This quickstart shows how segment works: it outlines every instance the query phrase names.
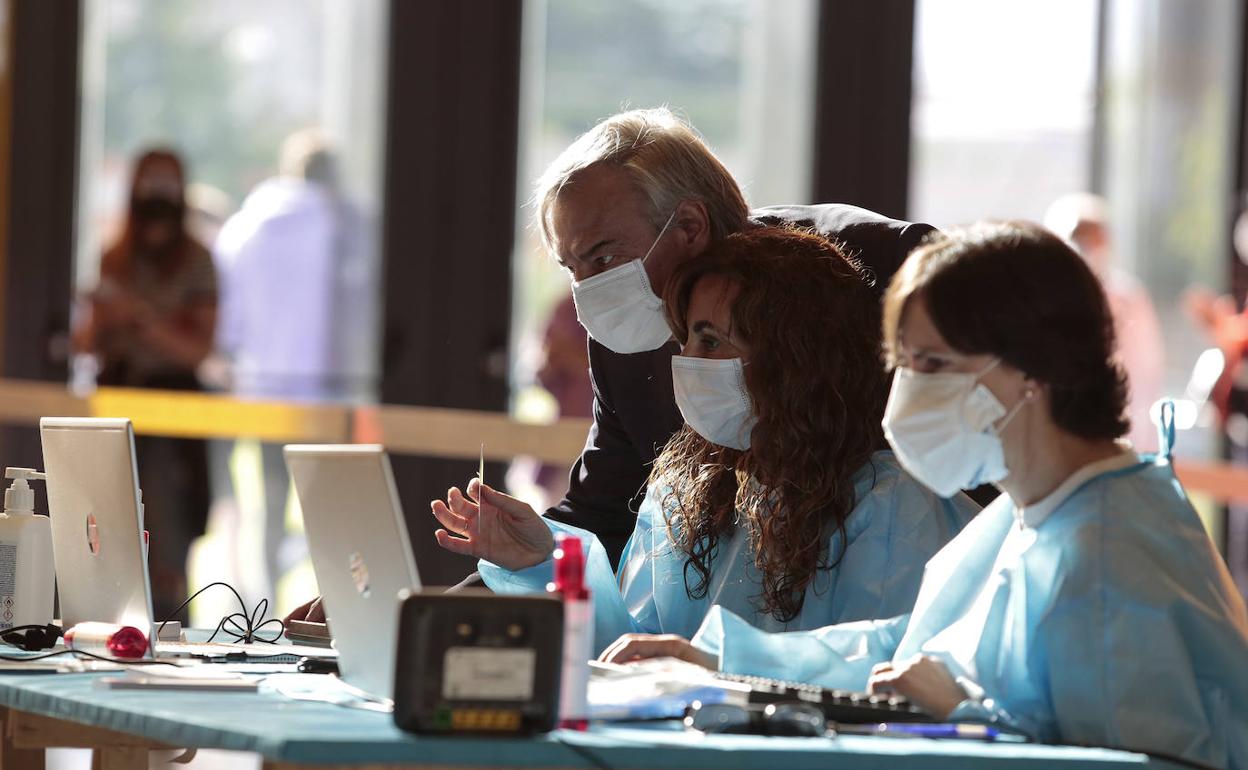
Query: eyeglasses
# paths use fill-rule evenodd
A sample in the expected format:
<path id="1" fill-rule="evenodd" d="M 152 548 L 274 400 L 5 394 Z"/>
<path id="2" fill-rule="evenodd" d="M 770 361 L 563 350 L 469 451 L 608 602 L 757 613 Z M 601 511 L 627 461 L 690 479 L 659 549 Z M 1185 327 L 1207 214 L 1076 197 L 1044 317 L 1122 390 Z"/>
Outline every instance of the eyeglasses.
<path id="1" fill-rule="evenodd" d="M 708 733 L 816 737 L 825 735 L 827 731 L 827 721 L 822 710 L 810 704 L 792 703 L 742 705 L 723 703 L 704 704 L 700 701 L 693 701 L 686 710 L 683 722 L 687 729 Z"/>

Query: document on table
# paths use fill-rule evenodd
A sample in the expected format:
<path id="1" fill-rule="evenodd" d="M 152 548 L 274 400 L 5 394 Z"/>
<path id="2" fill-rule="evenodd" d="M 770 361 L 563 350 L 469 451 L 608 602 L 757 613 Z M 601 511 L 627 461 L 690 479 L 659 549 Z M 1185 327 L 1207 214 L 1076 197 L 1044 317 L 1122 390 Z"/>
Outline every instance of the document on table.
<path id="1" fill-rule="evenodd" d="M 326 647 L 307 645 L 254 643 L 248 644 L 229 642 L 158 642 L 156 649 L 157 657 L 222 656 L 233 653 L 240 653 L 252 659 L 263 660 L 278 656 L 308 657 L 317 658 L 336 658 L 338 654 L 336 649 Z"/>
<path id="2" fill-rule="evenodd" d="M 112 689 L 167 689 L 178 690 L 252 692 L 256 691 L 261 677 L 225 671 L 212 663 L 198 666 L 154 665 L 128 669 L 123 676 L 97 679 L 97 686 Z"/>

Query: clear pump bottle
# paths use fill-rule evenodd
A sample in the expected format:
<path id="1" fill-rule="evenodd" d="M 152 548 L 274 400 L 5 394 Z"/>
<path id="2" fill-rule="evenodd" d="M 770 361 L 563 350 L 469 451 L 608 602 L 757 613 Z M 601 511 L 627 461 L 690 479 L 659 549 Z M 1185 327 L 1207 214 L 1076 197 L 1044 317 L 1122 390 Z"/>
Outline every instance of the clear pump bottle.
<path id="1" fill-rule="evenodd" d="M 6 468 L 5 477 L 14 481 L 5 492 L 5 510 L 0 516 L 0 630 L 26 625 L 46 625 L 52 623 L 55 577 L 50 518 L 34 514 L 34 493 L 27 480 L 45 479 L 45 474 L 26 468 Z"/>

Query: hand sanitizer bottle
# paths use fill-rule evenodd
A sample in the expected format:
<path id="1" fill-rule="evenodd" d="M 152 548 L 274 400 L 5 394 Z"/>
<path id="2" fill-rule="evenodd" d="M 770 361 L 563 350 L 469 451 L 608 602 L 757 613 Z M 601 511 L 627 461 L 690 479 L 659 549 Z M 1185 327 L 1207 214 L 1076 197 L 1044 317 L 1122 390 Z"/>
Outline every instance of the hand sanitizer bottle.
<path id="1" fill-rule="evenodd" d="M 7 468 L 4 477 L 15 480 L 5 493 L 5 510 L 0 516 L 0 631 L 22 625 L 46 625 L 52 623 L 55 573 L 50 522 L 49 517 L 34 514 L 34 494 L 27 479 L 44 479 L 46 475 L 27 468 Z"/>
<path id="2" fill-rule="evenodd" d="M 580 538 L 561 533 L 556 536 L 556 548 L 554 552 L 554 580 L 547 590 L 561 595 L 564 606 L 564 631 L 560 688 L 559 725 L 562 729 L 588 730 L 588 688 L 590 673 L 589 662 L 593 652 L 594 620 L 592 598 L 585 582 L 585 560 Z"/>

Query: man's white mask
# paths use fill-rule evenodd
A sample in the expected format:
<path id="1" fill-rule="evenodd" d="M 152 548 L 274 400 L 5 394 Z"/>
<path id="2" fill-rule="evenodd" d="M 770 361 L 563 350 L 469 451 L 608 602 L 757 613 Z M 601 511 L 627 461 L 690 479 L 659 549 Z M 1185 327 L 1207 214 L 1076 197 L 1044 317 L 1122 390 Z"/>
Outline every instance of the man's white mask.
<path id="1" fill-rule="evenodd" d="M 662 301 L 653 291 L 643 265 L 676 216 L 673 212 L 644 256 L 572 284 L 572 292 L 578 319 L 593 339 L 615 352 L 624 354 L 644 352 L 660 348 L 672 337 L 664 315 Z"/>

